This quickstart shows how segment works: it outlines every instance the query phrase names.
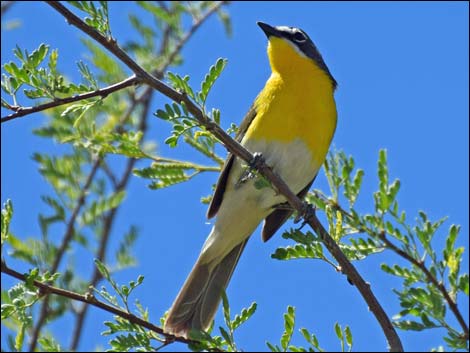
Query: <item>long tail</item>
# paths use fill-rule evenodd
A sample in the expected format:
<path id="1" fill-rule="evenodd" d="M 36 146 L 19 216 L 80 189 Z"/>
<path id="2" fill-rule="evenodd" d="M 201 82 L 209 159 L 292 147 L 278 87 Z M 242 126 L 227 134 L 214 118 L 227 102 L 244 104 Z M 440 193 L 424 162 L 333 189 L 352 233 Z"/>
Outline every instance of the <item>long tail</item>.
<path id="1" fill-rule="evenodd" d="M 225 290 L 228 284 L 242 252 L 248 240 L 248 238 L 238 245 L 216 265 L 201 262 L 201 256 L 196 263 L 175 300 L 166 319 L 164 331 L 177 336 L 188 337 L 189 332 L 193 329 L 198 330 L 208 330 L 214 317 L 221 299 L 222 290 Z"/>

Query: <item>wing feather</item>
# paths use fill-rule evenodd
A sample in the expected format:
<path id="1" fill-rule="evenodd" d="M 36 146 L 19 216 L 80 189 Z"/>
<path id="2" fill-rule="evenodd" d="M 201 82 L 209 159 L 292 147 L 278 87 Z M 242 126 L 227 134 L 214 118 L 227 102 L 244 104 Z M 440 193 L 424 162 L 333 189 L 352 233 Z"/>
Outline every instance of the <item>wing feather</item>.
<path id="1" fill-rule="evenodd" d="M 215 191 L 207 212 L 207 218 L 213 218 L 217 213 L 223 200 L 228 178 L 234 161 L 234 156 L 229 153 L 225 162 L 218 180 L 216 186 Z M 238 142 L 242 142 L 241 141 L 251 123 L 256 116 L 256 112 L 253 105 L 244 118 L 240 125 L 239 130 L 235 138 Z"/>
<path id="2" fill-rule="evenodd" d="M 265 242 L 269 240 L 286 221 L 292 215 L 293 211 L 288 209 L 275 209 L 272 213 L 267 216 L 263 225 L 262 234 L 262 240 Z M 302 199 L 306 196 L 307 193 L 314 181 L 316 176 L 307 184 L 305 188 L 298 193 L 298 197 Z"/>

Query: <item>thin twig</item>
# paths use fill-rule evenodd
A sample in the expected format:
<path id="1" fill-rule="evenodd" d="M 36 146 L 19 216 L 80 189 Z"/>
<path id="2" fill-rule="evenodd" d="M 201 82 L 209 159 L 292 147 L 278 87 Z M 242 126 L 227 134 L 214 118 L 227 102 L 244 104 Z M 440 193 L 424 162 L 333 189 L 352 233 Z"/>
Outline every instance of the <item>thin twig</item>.
<path id="1" fill-rule="evenodd" d="M 54 294 L 91 305 L 123 318 L 134 324 L 144 327 L 160 335 L 162 335 L 172 340 L 188 344 L 196 343 L 198 342 L 181 337 L 171 335 L 164 332 L 163 329 L 130 313 L 124 311 L 117 307 L 107 304 L 96 299 L 92 294 L 88 293 L 84 295 L 47 284 L 34 280 L 32 284 L 46 294 Z M 12 269 L 8 268 L 6 264 L 2 261 L 1 268 L 1 272 L 13 277 L 22 281 L 26 281 L 26 276 Z"/>
<path id="2" fill-rule="evenodd" d="M 99 97 L 104 98 L 108 95 L 119 90 L 135 85 L 139 83 L 139 79 L 134 75 L 132 75 L 122 81 L 104 88 L 70 97 L 63 98 L 59 98 L 47 103 L 32 107 L 12 106 L 11 107 L 15 112 L 1 118 L 1 123 L 2 123 L 18 118 L 34 113 L 46 110 L 55 107 L 95 97 Z"/>

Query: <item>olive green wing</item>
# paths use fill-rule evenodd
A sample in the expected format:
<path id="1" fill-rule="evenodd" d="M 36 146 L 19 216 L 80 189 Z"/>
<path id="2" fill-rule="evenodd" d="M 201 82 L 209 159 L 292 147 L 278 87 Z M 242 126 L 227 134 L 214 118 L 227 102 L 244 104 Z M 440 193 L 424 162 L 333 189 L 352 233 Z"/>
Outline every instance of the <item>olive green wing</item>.
<path id="1" fill-rule="evenodd" d="M 235 157 L 230 153 L 229 153 L 225 162 L 218 180 L 216 186 L 215 191 L 207 212 L 207 218 L 211 218 L 215 216 L 219 209 L 222 202 L 226 187 L 227 182 Z M 253 105 L 252 106 L 242 121 L 235 139 L 239 142 L 241 141 L 251 123 L 256 116 L 256 112 Z"/>
<path id="2" fill-rule="evenodd" d="M 262 240 L 265 242 L 269 240 L 277 231 L 288 219 L 292 215 L 293 211 L 287 208 L 290 207 L 286 202 L 285 204 L 286 208 L 284 209 L 279 208 L 274 210 L 273 212 L 266 217 L 263 227 L 262 232 Z M 298 197 L 302 199 L 305 197 L 314 181 L 316 176 L 307 184 L 305 188 L 298 193 Z"/>

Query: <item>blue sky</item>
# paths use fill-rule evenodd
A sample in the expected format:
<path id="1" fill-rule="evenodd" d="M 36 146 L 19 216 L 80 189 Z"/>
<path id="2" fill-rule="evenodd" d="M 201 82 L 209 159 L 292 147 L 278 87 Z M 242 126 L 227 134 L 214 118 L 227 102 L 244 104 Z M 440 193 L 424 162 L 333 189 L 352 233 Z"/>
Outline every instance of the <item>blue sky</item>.
<path id="1" fill-rule="evenodd" d="M 464 2 L 385 2 L 381 3 L 359 2 L 235 2 L 228 8 L 233 22 L 233 36 L 229 39 L 225 36 L 220 23 L 214 18 L 204 25 L 184 49 L 185 64 L 174 71 L 191 75 L 193 84 L 197 86 L 209 67 L 220 57 L 228 58 L 228 66 L 212 91 L 208 106 L 221 108 L 223 126 L 240 121 L 270 73 L 266 52 L 266 39 L 255 23 L 259 20 L 275 25 L 291 25 L 304 29 L 316 43 L 339 86 L 337 91 L 338 123 L 334 145 L 355 157 L 356 164 L 366 171 L 362 195 L 357 205 L 364 212 L 373 212 L 372 193 L 377 187 L 376 167 L 379 148 L 387 148 L 391 178 L 400 178 L 402 185 L 398 200 L 411 221 L 423 209 L 434 220 L 444 216 L 450 217 L 436 240 L 442 239 L 451 223 L 461 224 L 461 235 L 458 244 L 468 249 L 469 177 L 468 4 Z M 261 243 L 258 229 L 244 252 L 228 290 L 233 314 L 256 300 L 259 311 L 237 332 L 236 339 L 243 350 L 266 350 L 265 340 L 277 344 L 283 329 L 282 314 L 290 304 L 298 309 L 296 328 L 306 327 L 318 336 L 321 346 L 328 350 L 340 349 L 333 330 L 334 322 L 351 325 L 355 350 L 385 350 L 386 344 L 378 325 L 355 288 L 326 264 L 313 261 L 278 262 L 269 256 L 279 246 L 288 244 L 279 234 L 266 244 Z M 190 269 L 211 226 L 205 218 L 206 207 L 198 200 L 209 193 L 218 176 L 214 173 L 197 177 L 192 182 L 157 191 L 147 190 L 145 181 L 136 177 L 132 179 L 126 200 L 119 213 L 113 236 L 115 240 L 131 224 L 137 224 L 141 232 L 135 250 L 139 263 L 138 267 L 117 274 L 117 280 L 124 282 L 136 278 L 138 273 L 145 276 L 144 286 L 136 291 L 136 297 L 149 308 L 151 320 L 155 322 L 171 304 Z M 11 229 L 17 236 L 39 236 L 37 213 L 46 210 L 39 196 L 50 192 L 30 156 L 36 151 L 55 153 L 63 148 L 32 135 L 31 130 L 44 124 L 44 117 L 39 114 L 1 125 L 1 203 L 10 198 L 14 201 L 15 212 Z M 75 62 L 85 57 L 78 30 L 67 25 L 60 16 L 43 3 L 14 4 L 6 19 L 21 18 L 22 26 L 12 31 L 2 31 L 2 63 L 11 60 L 15 43 L 31 51 L 44 41 L 59 49 L 59 67 L 77 80 Z M 395 263 L 397 259 L 386 252 L 356 265 L 390 315 L 399 312 L 399 304 L 390 289 L 400 287 L 400 282 L 379 270 L 380 262 Z M 159 151 L 163 156 L 210 163 L 187 148 L 169 149 L 162 143 L 170 131 L 163 122 L 151 117 L 148 137 L 157 142 Z M 98 333 L 104 330 L 102 323 L 110 315 L 94 309 L 89 312 L 86 325 L 86 335 L 80 349 L 92 349 L 107 342 Z M 406 350 L 427 350 L 440 344 L 438 332 L 420 333 L 399 332 Z M 127 22 L 127 13 L 134 5 L 113 3 L 111 7 L 111 29 L 118 40 L 132 37 Z M 91 258 L 76 257 L 74 261 L 78 272 L 86 277 L 91 268 Z M 68 346 L 72 320 L 60 323 L 60 336 Z M 313 187 L 327 191 L 325 176 L 321 174 Z M 167 100 L 157 95 L 152 105 L 154 111 Z M 468 312 L 468 297 L 459 302 L 463 312 Z M 468 255 L 466 251 L 462 266 L 468 272 Z M 303 344 L 298 333 L 292 343 Z M 2 275 L 2 284 L 14 283 Z M 182 346 L 174 345 L 168 350 L 179 350 Z"/>

